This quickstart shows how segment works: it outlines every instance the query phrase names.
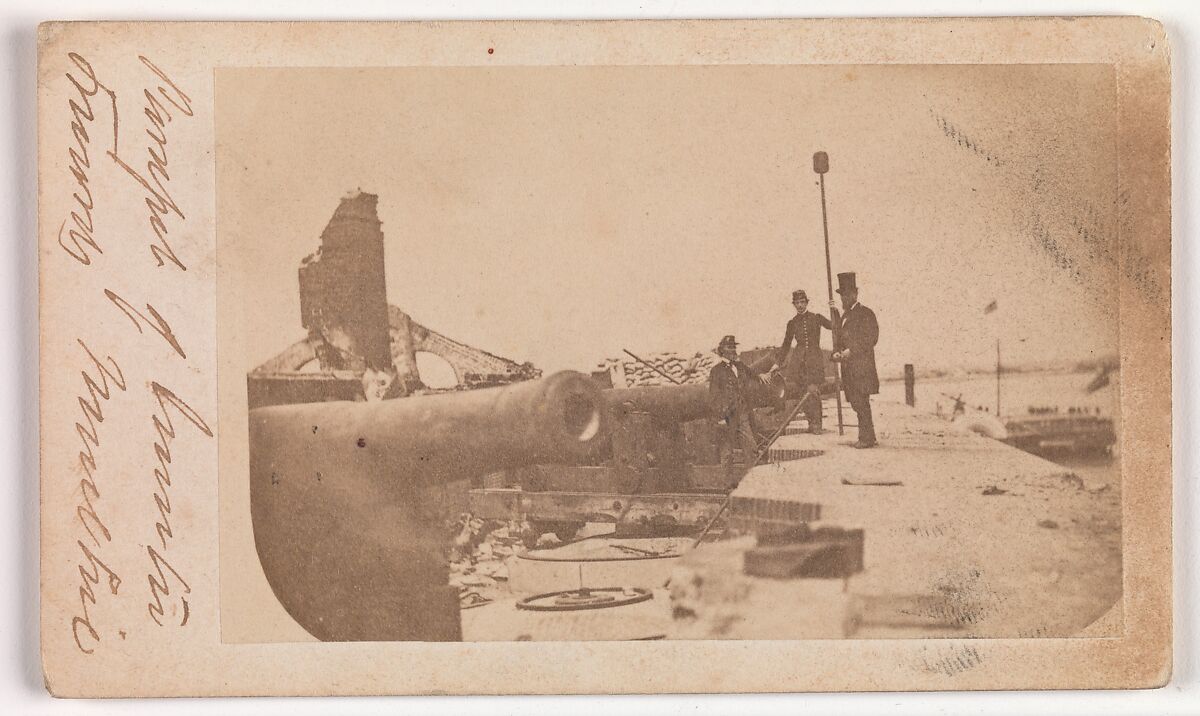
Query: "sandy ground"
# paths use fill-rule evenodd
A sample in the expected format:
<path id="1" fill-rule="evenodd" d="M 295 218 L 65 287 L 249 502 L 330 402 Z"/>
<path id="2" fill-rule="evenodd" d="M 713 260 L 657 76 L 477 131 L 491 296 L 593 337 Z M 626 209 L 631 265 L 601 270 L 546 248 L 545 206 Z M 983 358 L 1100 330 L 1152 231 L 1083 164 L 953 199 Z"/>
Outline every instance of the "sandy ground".
<path id="1" fill-rule="evenodd" d="M 720 600 L 720 617 L 711 628 L 703 626 L 705 609 L 716 603 L 702 594 L 675 594 L 700 614 L 696 623 L 680 631 L 680 635 L 745 638 L 747 632 L 777 634 L 773 638 L 800 638 L 806 626 L 777 615 L 827 602 L 836 602 L 847 618 L 844 636 L 871 638 L 924 636 L 1057 637 L 1081 634 L 1104 636 L 1119 632 L 1121 591 L 1121 530 L 1119 482 L 1090 484 L 1067 469 L 893 402 L 876 405 L 876 422 L 881 446 L 865 451 L 849 447 L 856 433 L 784 436 L 776 446 L 825 451 L 820 456 L 757 467 L 747 475 L 734 493 L 742 497 L 820 502 L 824 524 L 865 529 L 864 572 L 849 579 L 840 597 L 826 595 L 800 580 L 780 581 L 743 577 L 739 563 L 747 542 L 717 543 L 689 554 L 682 562 Z M 867 486 L 844 482 L 900 481 L 898 486 Z M 733 606 L 728 595 L 739 594 Z"/>

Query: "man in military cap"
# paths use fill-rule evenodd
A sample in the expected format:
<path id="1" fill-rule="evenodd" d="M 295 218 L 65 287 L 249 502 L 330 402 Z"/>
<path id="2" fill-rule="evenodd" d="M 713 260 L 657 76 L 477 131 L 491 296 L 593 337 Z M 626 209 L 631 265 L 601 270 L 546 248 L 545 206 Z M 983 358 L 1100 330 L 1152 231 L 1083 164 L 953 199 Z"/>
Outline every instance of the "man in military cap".
<path id="1" fill-rule="evenodd" d="M 757 443 L 752 424 L 751 403 L 750 395 L 757 382 L 764 381 L 751 368 L 738 359 L 737 343 L 733 334 L 722 337 L 716 351 L 721 360 L 710 370 L 709 383 L 710 402 L 713 415 L 721 429 L 718 438 L 718 449 L 728 470 L 733 472 L 733 449 L 736 443 L 741 447 L 747 467 L 751 467 L 757 455 Z"/>
<path id="2" fill-rule="evenodd" d="M 843 389 L 847 399 L 857 416 L 858 428 L 858 440 L 854 446 L 858 448 L 870 448 L 877 444 L 870 404 L 870 395 L 879 393 L 879 381 L 875 363 L 874 348 L 878 340 L 878 324 L 874 312 L 858 302 L 858 292 L 855 273 L 838 273 L 838 292 L 844 309 L 839 322 L 839 330 L 835 332 L 835 352 L 831 357 L 842 364 L 841 378 Z"/>
<path id="3" fill-rule="evenodd" d="M 829 319 L 822 315 L 808 311 L 808 298 L 804 290 L 797 290 L 792 293 L 792 303 L 797 314 L 788 321 L 783 343 L 776 355 L 777 372 L 782 372 L 788 385 L 794 386 L 804 403 L 803 408 L 811 434 L 822 433 L 822 410 L 820 389 L 825 379 L 824 362 L 820 347 L 820 329 L 833 330 Z M 793 341 L 796 347 L 792 351 Z"/>

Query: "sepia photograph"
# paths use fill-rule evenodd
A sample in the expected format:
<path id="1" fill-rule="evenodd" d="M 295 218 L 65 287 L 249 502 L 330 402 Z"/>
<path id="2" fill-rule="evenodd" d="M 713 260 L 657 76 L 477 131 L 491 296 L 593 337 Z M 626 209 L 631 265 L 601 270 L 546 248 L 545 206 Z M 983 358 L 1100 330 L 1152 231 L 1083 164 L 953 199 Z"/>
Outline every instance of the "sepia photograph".
<path id="1" fill-rule="evenodd" d="M 1109 64 L 335 68 L 220 68 L 215 71 L 218 260 L 231 296 L 219 315 L 233 329 L 221 350 L 244 379 L 241 441 L 248 470 L 221 476 L 222 636 L 223 641 L 509 641 L 1020 638 L 1119 637 L 1122 627 L 1121 375 L 1117 313 L 1119 305 L 1116 75 Z M 979 657 L 970 648 L 929 668 L 955 673 Z M 1169 287 L 1150 284 L 1157 300 L 1169 302 Z"/>
<path id="2" fill-rule="evenodd" d="M 612 695 L 1152 689 L 1171 682 L 1186 604 L 1172 586 L 1189 552 L 1174 490 L 1176 435 L 1173 365 L 1172 217 L 1171 52 L 1167 25 L 1139 17 L 286 22 L 45 22 L 37 28 L 39 401 L 37 610 L 40 678 L 54 697 Z"/>

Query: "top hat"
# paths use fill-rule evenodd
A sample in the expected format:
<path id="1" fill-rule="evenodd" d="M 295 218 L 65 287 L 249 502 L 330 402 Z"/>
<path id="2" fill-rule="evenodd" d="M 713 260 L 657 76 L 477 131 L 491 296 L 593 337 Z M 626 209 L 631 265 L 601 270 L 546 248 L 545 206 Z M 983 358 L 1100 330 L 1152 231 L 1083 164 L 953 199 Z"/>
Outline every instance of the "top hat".
<path id="1" fill-rule="evenodd" d="M 795 302 L 799 300 L 807 301 L 808 299 L 805 290 L 796 290 L 792 292 L 792 301 Z"/>
<path id="2" fill-rule="evenodd" d="M 725 348 L 736 348 L 738 345 L 733 335 L 727 335 L 722 338 L 717 347 L 718 352 L 719 351 Z"/>
<path id="3" fill-rule="evenodd" d="M 837 274 L 838 284 L 837 293 L 842 294 L 850 292 L 857 292 L 856 275 L 854 272 L 846 272 Z"/>

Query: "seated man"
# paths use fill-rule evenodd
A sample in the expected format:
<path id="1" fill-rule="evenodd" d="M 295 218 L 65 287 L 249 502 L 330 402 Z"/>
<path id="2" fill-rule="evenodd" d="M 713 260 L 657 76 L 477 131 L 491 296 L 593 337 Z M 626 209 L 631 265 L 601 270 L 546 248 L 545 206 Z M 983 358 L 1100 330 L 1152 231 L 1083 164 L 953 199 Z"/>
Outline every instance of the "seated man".
<path id="1" fill-rule="evenodd" d="M 731 474 L 733 473 L 733 450 L 736 443 L 744 454 L 743 463 L 748 467 L 752 466 L 757 456 L 757 442 L 753 427 L 751 392 L 757 382 L 766 382 L 765 376 L 759 376 L 748 366 L 738 359 L 736 339 L 731 335 L 726 335 L 715 350 L 722 360 L 711 369 L 709 379 L 710 401 L 713 415 L 721 429 L 718 436 L 718 449 L 724 463 Z"/>

